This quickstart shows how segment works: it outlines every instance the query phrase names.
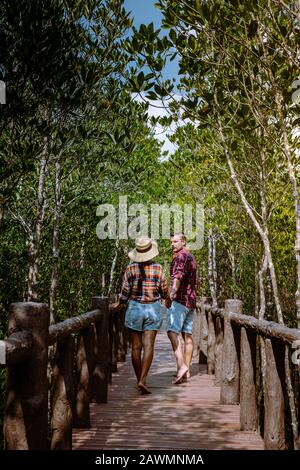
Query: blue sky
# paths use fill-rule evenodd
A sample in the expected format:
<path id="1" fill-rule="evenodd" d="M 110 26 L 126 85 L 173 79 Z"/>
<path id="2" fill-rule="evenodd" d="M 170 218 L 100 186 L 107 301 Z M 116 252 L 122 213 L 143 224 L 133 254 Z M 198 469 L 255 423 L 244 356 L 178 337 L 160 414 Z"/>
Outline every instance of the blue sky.
<path id="1" fill-rule="evenodd" d="M 163 17 L 162 12 L 153 6 L 156 0 L 125 0 L 124 5 L 127 11 L 131 11 L 131 15 L 134 19 L 134 25 L 138 30 L 141 23 L 148 24 L 153 22 L 156 29 L 160 28 L 161 24 L 161 20 Z M 172 134 L 176 130 L 171 127 L 168 129 L 162 129 L 158 124 L 155 129 L 155 135 L 157 139 L 163 143 L 162 152 L 167 151 L 170 155 L 176 150 L 176 146 L 168 140 L 168 134 Z M 160 101 L 153 102 L 149 101 L 150 106 L 148 112 L 149 116 L 164 116 L 169 114 Z M 163 71 L 163 78 L 168 79 L 177 78 L 178 70 L 178 62 L 176 59 L 172 62 L 168 62 Z M 167 34 L 167 30 L 163 30 L 161 34 Z"/>

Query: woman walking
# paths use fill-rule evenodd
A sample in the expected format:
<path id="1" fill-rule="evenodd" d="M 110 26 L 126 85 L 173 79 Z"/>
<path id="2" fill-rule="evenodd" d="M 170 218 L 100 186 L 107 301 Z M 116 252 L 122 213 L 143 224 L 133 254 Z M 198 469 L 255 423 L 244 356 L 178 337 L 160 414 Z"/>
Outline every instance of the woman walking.
<path id="1" fill-rule="evenodd" d="M 132 363 L 137 379 L 138 388 L 142 394 L 147 394 L 151 393 L 146 383 L 147 376 L 153 359 L 154 351 L 154 346 L 156 335 L 162 324 L 161 307 L 160 299 L 166 299 L 168 292 L 165 275 L 161 265 L 152 261 L 159 254 L 156 242 L 147 237 L 140 237 L 136 242 L 135 248 L 127 254 L 132 261 L 127 268 L 124 275 L 121 293 L 119 300 L 119 305 L 128 305 L 125 318 L 125 325 L 131 330 L 132 352 Z"/>

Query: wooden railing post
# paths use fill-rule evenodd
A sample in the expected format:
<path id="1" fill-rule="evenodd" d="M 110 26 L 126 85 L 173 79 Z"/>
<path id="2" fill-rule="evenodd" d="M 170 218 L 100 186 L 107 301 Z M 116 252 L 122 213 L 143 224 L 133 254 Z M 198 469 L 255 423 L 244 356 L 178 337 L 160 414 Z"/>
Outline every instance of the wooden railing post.
<path id="1" fill-rule="evenodd" d="M 224 330 L 224 338 L 222 360 L 222 377 L 220 397 L 220 404 L 239 404 L 239 351 L 240 347 L 239 342 L 239 338 L 236 329 L 231 324 L 229 312 L 238 313 L 242 313 L 242 301 L 235 299 L 229 299 L 225 301 Z"/>
<path id="2" fill-rule="evenodd" d="M 208 327 L 206 314 L 204 305 L 207 301 L 207 297 L 202 297 L 200 303 L 201 307 L 200 308 L 200 343 L 199 360 L 199 364 L 207 364 L 207 351 L 208 331 Z"/>
<path id="3" fill-rule="evenodd" d="M 8 336 L 17 331 L 24 330 L 31 331 L 33 339 L 32 355 L 25 362 L 8 367 L 6 390 L 6 405 L 4 421 L 4 427 L 5 449 L 10 450 L 47 450 L 48 404 L 48 385 L 47 374 L 48 352 L 49 318 L 49 309 L 47 305 L 33 302 L 11 304 L 8 325 Z"/>
<path id="4" fill-rule="evenodd" d="M 54 360 L 53 373 L 53 383 L 54 391 L 51 422 L 51 450 L 72 450 L 72 433 L 74 397 L 74 382 L 73 378 L 74 360 L 74 336 L 72 335 L 57 344 L 56 352 Z"/>
<path id="5" fill-rule="evenodd" d="M 264 418 L 264 446 L 266 450 L 285 450 L 285 409 L 284 392 L 285 374 L 284 372 L 285 368 L 284 364 L 285 350 L 284 344 L 267 339 L 265 340 L 266 360 L 265 393 L 264 400 L 264 407 L 265 411 Z"/>
<path id="6" fill-rule="evenodd" d="M 74 427 L 86 428 L 90 427 L 90 416 L 89 407 L 91 388 L 91 378 L 93 359 L 92 343 L 93 329 L 92 325 L 86 328 L 85 328 L 78 334 L 77 341 L 77 356 L 76 360 L 77 368 L 77 387 L 75 400 Z"/>
<path id="7" fill-rule="evenodd" d="M 95 354 L 94 353 L 95 360 L 92 375 L 92 381 L 91 398 L 93 402 L 100 403 L 106 403 L 107 399 L 111 357 L 109 335 L 109 301 L 107 297 L 93 297 L 92 302 L 92 309 L 99 309 L 103 314 L 101 321 L 97 322 L 95 326 L 96 333 Z"/>
<path id="8" fill-rule="evenodd" d="M 127 340 L 126 336 L 124 322 L 125 324 L 125 309 L 123 308 L 119 311 L 117 320 L 118 320 L 119 341 L 118 342 L 118 356 L 117 358 L 119 362 L 125 362 L 126 360 L 127 346 Z"/>
<path id="9" fill-rule="evenodd" d="M 222 380 L 222 362 L 223 340 L 224 336 L 223 327 L 223 322 L 221 318 L 220 317 L 216 317 L 216 327 L 215 332 L 216 336 L 215 341 L 215 381 L 216 385 L 220 385 Z"/>
<path id="10" fill-rule="evenodd" d="M 200 323 L 201 319 L 200 318 L 201 312 L 200 308 L 198 304 L 194 310 L 193 319 L 193 330 L 192 334 L 194 347 L 193 353 L 193 357 L 198 358 L 199 358 L 200 350 Z"/>
<path id="11" fill-rule="evenodd" d="M 253 431 L 257 429 L 258 422 L 256 400 L 256 334 L 241 327 L 241 341 L 240 364 L 240 418 L 241 430 Z"/>
<path id="12" fill-rule="evenodd" d="M 116 316 L 117 314 L 116 312 L 112 312 L 110 315 L 109 333 L 109 337 L 111 354 L 111 373 L 116 373 L 117 371 L 117 366 L 118 354 L 119 344 L 118 323 Z"/>

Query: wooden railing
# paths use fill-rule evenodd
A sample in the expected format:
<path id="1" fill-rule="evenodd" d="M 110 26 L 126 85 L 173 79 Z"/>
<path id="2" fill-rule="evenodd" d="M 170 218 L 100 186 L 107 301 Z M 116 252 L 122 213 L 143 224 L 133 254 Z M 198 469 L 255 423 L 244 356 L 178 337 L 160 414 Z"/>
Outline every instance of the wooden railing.
<path id="1" fill-rule="evenodd" d="M 283 326 L 276 323 L 257 319 L 255 317 L 242 314 L 242 302 L 238 300 L 225 300 L 225 309 L 213 308 L 205 298 L 197 304 L 194 326 L 194 338 L 199 354 L 199 362 L 207 364 L 207 374 L 215 374 L 216 384 L 220 386 L 220 403 L 225 404 L 240 404 L 240 429 L 250 431 L 259 430 L 263 436 L 265 449 L 270 450 L 292 448 L 299 449 L 299 365 L 300 331 Z"/>
<path id="2" fill-rule="evenodd" d="M 115 312 L 110 306 L 107 298 L 93 297 L 92 311 L 69 319 L 49 327 L 49 309 L 47 305 L 30 302 L 12 304 L 10 309 L 7 340 L 0 341 L 0 364 L 7 368 L 6 401 L 4 424 L 5 449 L 72 449 L 72 427 L 90 427 L 90 402 L 102 403 L 107 401 L 108 384 L 111 380 L 112 373 L 117 371 L 117 361 L 125 361 L 127 340 L 124 324 L 124 311 Z M 215 375 L 216 384 L 220 386 L 220 400 L 222 404 L 240 404 L 240 430 L 259 430 L 264 437 L 265 449 L 284 449 L 299 446 L 299 363 L 300 331 L 242 314 L 242 302 L 238 300 L 226 300 L 224 309 L 213 308 L 204 298 L 196 307 L 193 336 L 199 355 L 199 363 L 207 363 L 207 372 Z"/>
<path id="3" fill-rule="evenodd" d="M 108 298 L 94 297 L 92 303 L 92 311 L 69 319 L 49 327 L 49 309 L 47 305 L 32 302 L 12 304 L 9 312 L 7 340 L 0 341 L 0 365 L 7 368 L 6 399 L 4 426 L 5 450 L 15 450 L 72 449 L 72 427 L 90 427 L 89 402 L 103 403 L 107 402 L 108 383 L 111 381 L 112 373 L 117 371 L 117 361 L 125 361 L 127 340 L 123 322 L 124 311 L 116 312 L 110 307 Z"/>

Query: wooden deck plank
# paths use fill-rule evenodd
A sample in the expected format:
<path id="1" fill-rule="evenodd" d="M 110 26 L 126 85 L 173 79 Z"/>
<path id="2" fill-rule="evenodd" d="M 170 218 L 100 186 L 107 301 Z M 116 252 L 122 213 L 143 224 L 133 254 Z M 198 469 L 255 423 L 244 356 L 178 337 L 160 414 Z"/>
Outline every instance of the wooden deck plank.
<path id="1" fill-rule="evenodd" d="M 239 449 L 263 449 L 263 440 L 256 432 L 243 432 L 239 430 L 239 405 L 219 405 L 220 388 L 214 385 L 214 377 L 206 374 L 204 365 L 192 364 L 192 377 L 189 383 L 176 386 L 172 384 L 172 375 L 175 371 L 175 362 L 166 333 L 160 332 L 157 337 L 154 359 L 148 382 L 152 394 L 143 396 L 135 387 L 135 379 L 129 356 L 127 362 L 119 365 L 118 373 L 113 375 L 113 383 L 109 389 L 108 404 L 91 404 L 91 429 L 73 429 L 73 449 L 87 450 L 98 449 L 108 450 L 125 449 L 165 450 L 194 449 L 210 449 L 214 450 Z"/>

